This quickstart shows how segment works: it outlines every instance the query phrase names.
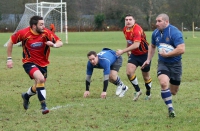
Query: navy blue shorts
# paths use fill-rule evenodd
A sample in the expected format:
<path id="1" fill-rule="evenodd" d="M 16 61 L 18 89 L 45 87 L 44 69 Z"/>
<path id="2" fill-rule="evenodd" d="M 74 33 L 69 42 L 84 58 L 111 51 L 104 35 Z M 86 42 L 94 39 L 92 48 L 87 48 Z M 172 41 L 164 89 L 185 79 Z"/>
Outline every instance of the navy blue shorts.
<path id="1" fill-rule="evenodd" d="M 162 75 L 160 74 L 164 74 L 167 75 L 170 79 L 171 80 L 175 81 L 179 83 L 180 83 L 182 75 L 182 63 L 181 61 L 174 63 L 169 63 L 163 62 L 158 60 L 157 76 Z M 175 85 L 181 85 L 179 84 L 173 84 Z M 172 84 L 174 83 L 170 83 Z"/>
<path id="2" fill-rule="evenodd" d="M 33 79 L 33 75 L 34 71 L 39 70 L 40 70 L 40 72 L 45 76 L 43 77 L 47 78 L 47 66 L 45 67 L 41 67 L 33 63 L 26 63 L 22 65 L 24 66 L 23 67 L 25 71 L 30 77 L 32 79 Z"/>
<path id="3" fill-rule="evenodd" d="M 139 55 L 135 55 L 131 54 L 128 59 L 128 63 L 131 63 L 135 65 L 136 67 L 140 66 L 144 65 L 143 64 L 147 59 L 148 54 L 146 53 L 147 54 Z M 150 70 L 151 61 L 150 64 L 143 69 L 140 69 L 144 72 L 149 72 Z"/>

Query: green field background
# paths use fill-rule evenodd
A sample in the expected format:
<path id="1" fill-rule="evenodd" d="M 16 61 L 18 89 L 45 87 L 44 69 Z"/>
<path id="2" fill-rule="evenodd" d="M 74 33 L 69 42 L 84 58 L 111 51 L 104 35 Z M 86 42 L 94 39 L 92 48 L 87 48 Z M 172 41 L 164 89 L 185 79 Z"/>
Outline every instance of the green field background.
<path id="1" fill-rule="evenodd" d="M 14 68 L 10 69 L 6 69 L 6 47 L 3 46 L 12 33 L 0 33 L 0 90 L 0 131 L 169 131 L 198 131 L 200 127 L 199 125 L 200 121 L 200 69 L 200 32 L 183 32 L 184 39 L 186 46 L 186 51 L 182 58 L 183 68 L 183 74 L 180 89 L 177 95 L 173 97 L 173 102 L 177 117 L 173 119 L 168 118 L 168 113 L 167 108 L 160 96 L 160 87 L 156 76 L 157 60 L 157 52 L 152 61 L 151 72 L 151 76 L 153 80 L 152 91 L 152 99 L 149 101 L 145 101 L 145 88 L 140 69 L 139 67 L 136 73 L 138 78 L 140 87 L 143 93 L 137 102 L 132 101 L 134 90 L 127 78 L 126 73 L 126 69 L 127 57 L 125 53 L 123 56 L 123 65 L 120 70 L 119 75 L 124 83 L 128 85 L 129 89 L 124 97 L 120 98 L 115 95 L 116 87 L 110 83 L 107 92 L 107 99 L 101 99 L 100 96 L 103 86 L 103 74 L 102 70 L 94 69 L 90 91 L 90 97 L 83 99 L 83 94 L 85 90 L 85 79 L 87 58 L 86 55 L 88 51 L 93 50 L 99 52 L 104 46 L 115 50 L 126 48 L 126 42 L 122 32 L 68 32 L 68 44 L 65 43 L 62 48 L 51 48 L 50 63 L 48 67 L 48 76 L 46 84 L 47 96 L 47 103 L 50 113 L 46 115 L 41 114 L 39 101 L 35 95 L 30 100 L 30 107 L 26 112 L 23 108 L 22 104 L 21 93 L 26 91 L 33 83 L 23 69 L 21 60 L 22 54 L 22 48 L 17 46 L 13 47 L 13 56 Z M 152 32 L 146 32 L 148 41 L 150 42 Z"/>

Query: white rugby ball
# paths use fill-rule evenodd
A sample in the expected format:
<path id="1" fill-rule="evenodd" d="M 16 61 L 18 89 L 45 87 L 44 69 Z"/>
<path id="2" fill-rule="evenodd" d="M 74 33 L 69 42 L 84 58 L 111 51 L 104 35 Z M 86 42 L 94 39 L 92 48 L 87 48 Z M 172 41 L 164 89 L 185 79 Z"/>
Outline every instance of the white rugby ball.
<path id="1" fill-rule="evenodd" d="M 160 44 L 160 46 L 158 46 L 158 51 L 161 52 L 164 50 L 167 52 L 165 53 L 168 53 L 174 50 L 174 47 L 168 44 Z"/>

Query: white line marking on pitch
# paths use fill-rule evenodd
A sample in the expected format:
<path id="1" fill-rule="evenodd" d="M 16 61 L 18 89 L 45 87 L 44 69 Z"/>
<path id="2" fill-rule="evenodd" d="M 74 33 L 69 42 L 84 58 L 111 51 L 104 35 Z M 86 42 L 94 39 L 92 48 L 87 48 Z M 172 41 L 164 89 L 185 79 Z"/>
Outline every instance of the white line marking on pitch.
<path id="1" fill-rule="evenodd" d="M 50 110 L 56 110 L 61 108 L 65 108 L 73 106 L 79 106 L 77 105 L 84 106 L 84 104 L 66 104 L 68 105 L 60 106 L 56 106 L 51 108 Z"/>

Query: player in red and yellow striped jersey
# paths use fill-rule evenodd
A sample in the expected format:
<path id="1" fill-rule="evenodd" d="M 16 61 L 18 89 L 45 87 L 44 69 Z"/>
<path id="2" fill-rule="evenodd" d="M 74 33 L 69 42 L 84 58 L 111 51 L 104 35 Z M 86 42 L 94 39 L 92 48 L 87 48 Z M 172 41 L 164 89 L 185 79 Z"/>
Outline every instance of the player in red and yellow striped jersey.
<path id="1" fill-rule="evenodd" d="M 135 20 L 133 16 L 129 14 L 125 16 L 125 26 L 123 30 L 123 32 L 127 42 L 127 48 L 126 48 L 122 50 L 117 50 L 117 55 L 121 55 L 126 52 L 127 52 L 129 58 L 128 59 L 127 69 L 126 70 L 128 78 L 131 83 L 135 89 L 134 97 L 133 100 L 136 101 L 137 101 L 139 97 L 142 93 L 139 86 L 137 78 L 135 74 L 135 72 L 138 66 L 142 66 L 145 60 L 147 59 L 148 49 L 149 44 L 146 39 L 146 36 L 143 30 L 139 25 L 135 23 Z M 142 69 L 141 69 L 146 88 L 146 95 L 145 99 L 148 100 L 150 99 L 151 95 L 150 91 L 152 82 L 149 72 L 150 70 L 150 65 Z"/>
<path id="2" fill-rule="evenodd" d="M 33 16 L 30 20 L 29 25 L 30 23 L 30 27 L 25 28 L 18 31 L 12 35 L 9 42 L 7 46 L 7 67 L 12 69 L 13 65 L 12 56 L 12 52 L 13 44 L 16 44 L 20 42 L 22 43 L 23 52 L 23 56 L 22 60 L 23 64 L 23 67 L 25 71 L 30 77 L 30 78 L 35 80 L 35 82 L 33 86 L 29 88 L 27 92 L 26 93 L 22 93 L 23 103 L 24 109 L 28 110 L 29 102 L 29 98 L 37 93 L 38 98 L 41 104 L 42 110 L 42 114 L 45 114 L 49 112 L 45 102 L 46 98 L 45 82 L 47 77 L 47 65 L 49 64 L 49 60 L 48 60 L 50 52 L 50 47 L 61 47 L 63 44 L 59 38 L 52 32 L 46 28 L 45 27 L 43 18 L 39 16 Z"/>

